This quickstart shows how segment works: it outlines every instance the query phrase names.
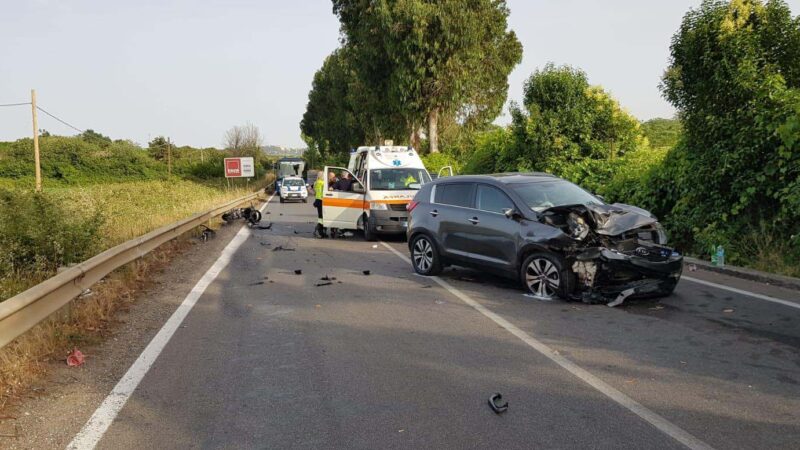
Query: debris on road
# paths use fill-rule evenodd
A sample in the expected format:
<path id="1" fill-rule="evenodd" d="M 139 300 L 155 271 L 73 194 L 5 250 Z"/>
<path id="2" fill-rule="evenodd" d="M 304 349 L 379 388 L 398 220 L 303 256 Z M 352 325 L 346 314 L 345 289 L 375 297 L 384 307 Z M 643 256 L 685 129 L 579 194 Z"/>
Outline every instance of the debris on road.
<path id="1" fill-rule="evenodd" d="M 689 264 L 689 266 L 688 267 L 690 272 L 694 272 L 697 271 L 697 265 L 695 264 Z"/>
<path id="2" fill-rule="evenodd" d="M 254 225 L 253 228 L 263 230 L 271 230 L 273 223 L 271 222 L 270 221 L 269 225 Z"/>
<path id="3" fill-rule="evenodd" d="M 265 283 L 265 281 L 260 281 L 252 283 L 249 285 L 251 286 L 264 285 Z"/>
<path id="4" fill-rule="evenodd" d="M 377 244 L 373 244 L 372 247 L 373 249 L 377 249 L 378 247 L 378 245 Z"/>
<path id="5" fill-rule="evenodd" d="M 298 269 L 294 270 L 294 272 L 296 275 L 300 275 L 302 274 L 302 270 L 301 269 Z"/>
<path id="6" fill-rule="evenodd" d="M 329 281 L 328 282 L 318 283 L 317 282 L 316 287 L 327 286 L 332 285 L 333 283 Z"/>
<path id="7" fill-rule="evenodd" d="M 334 281 L 338 279 L 335 277 L 330 277 L 329 275 L 325 275 L 325 276 L 319 279 L 322 281 Z"/>
<path id="8" fill-rule="evenodd" d="M 278 246 L 274 248 L 273 247 L 273 251 L 295 251 L 295 249 L 293 248 L 286 248 L 282 246 Z"/>
<path id="9" fill-rule="evenodd" d="M 722 313 L 733 313 L 735 310 L 731 308 L 730 308 L 723 309 Z"/>
<path id="10" fill-rule="evenodd" d="M 215 237 L 216 237 L 216 232 L 212 229 L 205 225 L 201 225 L 202 229 L 200 237 L 199 237 L 202 242 L 206 242 L 211 239 Z"/>
<path id="11" fill-rule="evenodd" d="M 81 366 L 85 361 L 85 355 L 81 351 L 75 348 L 66 356 L 66 364 L 71 367 Z"/>
<path id="12" fill-rule="evenodd" d="M 625 300 L 627 298 L 635 293 L 635 288 L 630 288 L 620 292 L 616 299 L 606 305 L 609 307 L 613 307 L 621 305 Z"/>
<path id="13" fill-rule="evenodd" d="M 362 273 L 367 276 L 371 274 L 371 271 L 369 270 L 363 270 Z"/>
<path id="14" fill-rule="evenodd" d="M 267 242 L 262 242 L 264 241 L 260 242 L 260 245 L 263 246 L 271 246 L 271 243 Z"/>
<path id="15" fill-rule="evenodd" d="M 502 400 L 502 396 L 500 393 L 496 393 L 489 397 L 488 402 L 493 411 L 497 414 L 504 413 L 508 408 L 508 402 L 505 402 L 501 405 L 497 404 Z"/>
<path id="16" fill-rule="evenodd" d="M 664 309 L 664 306 L 662 305 L 657 305 L 648 309 L 651 310 L 660 310 Z"/>

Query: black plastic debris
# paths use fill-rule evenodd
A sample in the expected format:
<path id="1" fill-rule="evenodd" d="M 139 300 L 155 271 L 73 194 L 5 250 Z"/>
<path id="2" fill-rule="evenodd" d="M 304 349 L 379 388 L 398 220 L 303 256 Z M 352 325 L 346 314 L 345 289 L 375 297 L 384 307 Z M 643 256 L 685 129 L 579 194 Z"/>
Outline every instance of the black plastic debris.
<path id="1" fill-rule="evenodd" d="M 204 229 L 202 229 L 200 237 L 199 237 L 201 241 L 206 242 L 211 239 L 215 237 L 216 237 L 216 231 L 204 225 L 199 225 Z"/>
<path id="2" fill-rule="evenodd" d="M 260 242 L 260 245 L 263 246 L 270 246 L 272 245 L 268 242 L 262 242 L 264 241 Z"/>
<path id="3" fill-rule="evenodd" d="M 294 270 L 294 272 L 296 275 L 300 275 L 302 274 L 302 270 L 301 269 L 298 269 Z"/>
<path id="4" fill-rule="evenodd" d="M 332 285 L 334 283 L 330 282 L 325 282 L 321 283 L 317 283 L 316 285 L 317 287 L 324 286 Z"/>
<path id="5" fill-rule="evenodd" d="M 250 284 L 250 286 L 264 285 L 265 283 L 265 281 L 258 281 L 260 282 L 255 282 Z"/>
<path id="6" fill-rule="evenodd" d="M 285 248 L 282 246 L 278 246 L 272 249 L 274 250 L 271 251 L 295 251 L 295 249 L 291 248 Z"/>
<path id="7" fill-rule="evenodd" d="M 335 277 L 331 277 L 327 275 L 319 279 L 322 281 L 334 281 L 338 279 Z"/>
<path id="8" fill-rule="evenodd" d="M 500 414 L 506 412 L 508 408 L 508 402 L 504 402 L 503 404 L 499 404 L 500 401 L 502 401 L 502 396 L 500 393 L 496 393 L 490 396 L 488 401 L 489 405 L 496 414 Z"/>
<path id="9" fill-rule="evenodd" d="M 371 274 L 371 271 L 369 270 L 364 270 L 362 271 L 363 275 L 367 275 L 367 276 Z"/>
<path id="10" fill-rule="evenodd" d="M 253 228 L 261 230 L 271 230 L 273 223 L 271 222 L 270 221 L 269 225 L 254 225 Z"/>

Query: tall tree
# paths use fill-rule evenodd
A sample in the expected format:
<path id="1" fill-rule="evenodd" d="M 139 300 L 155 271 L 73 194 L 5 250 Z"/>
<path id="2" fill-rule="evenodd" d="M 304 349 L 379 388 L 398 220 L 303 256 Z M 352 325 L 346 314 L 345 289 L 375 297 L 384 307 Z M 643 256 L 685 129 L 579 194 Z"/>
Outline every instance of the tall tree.
<path id="1" fill-rule="evenodd" d="M 511 159 L 503 164 L 523 170 L 542 170 L 558 172 L 560 165 L 579 161 L 585 158 L 596 159 L 613 159 L 637 148 L 643 141 L 638 121 L 620 107 L 619 103 L 600 87 L 590 85 L 584 71 L 567 66 L 558 67 L 550 63 L 545 68 L 534 72 L 524 85 L 524 108 L 512 107 L 512 129 L 515 135 L 516 150 L 504 156 Z"/>
<path id="2" fill-rule="evenodd" d="M 672 41 L 670 65 L 663 77 L 662 90 L 665 96 L 679 111 L 685 129 L 683 140 L 668 158 L 675 168 L 684 168 L 673 176 L 678 194 L 671 212 L 675 222 L 689 224 L 697 230 L 686 229 L 686 234 L 700 236 L 710 242 L 720 243 L 725 235 L 731 236 L 761 222 L 779 224 L 782 231 L 796 236 L 800 229 L 800 128 L 793 125 L 800 122 L 800 20 L 792 17 L 789 8 L 783 1 L 735 0 L 729 2 L 705 0 L 699 7 L 688 11 Z M 800 249 L 800 238 L 794 241 Z"/>
<path id="3" fill-rule="evenodd" d="M 333 0 L 334 12 L 339 16 L 344 41 L 353 49 L 356 72 L 369 92 L 385 96 L 385 104 L 398 104 L 412 139 L 422 123 L 427 122 L 430 152 L 438 152 L 438 126 L 441 115 L 461 115 L 463 119 L 490 122 L 499 113 L 506 98 L 508 73 L 521 61 L 522 47 L 513 31 L 507 30 L 508 8 L 503 0 L 442 0 L 434 2 L 423 0 L 388 0 L 377 2 L 369 0 Z"/>
<path id="4" fill-rule="evenodd" d="M 262 154 L 263 138 L 258 127 L 250 123 L 240 126 L 235 126 L 226 131 L 224 138 L 224 145 L 226 149 L 236 156 L 250 156 L 258 159 Z"/>

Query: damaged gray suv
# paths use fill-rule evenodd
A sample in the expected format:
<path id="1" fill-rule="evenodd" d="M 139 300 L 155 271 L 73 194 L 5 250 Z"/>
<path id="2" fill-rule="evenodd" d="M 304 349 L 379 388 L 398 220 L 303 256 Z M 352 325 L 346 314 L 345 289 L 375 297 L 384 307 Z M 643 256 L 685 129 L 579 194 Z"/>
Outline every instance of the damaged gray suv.
<path id="1" fill-rule="evenodd" d="M 421 275 L 437 275 L 448 265 L 466 266 L 519 280 L 534 297 L 544 300 L 559 297 L 593 303 L 620 304 L 630 296 L 665 296 L 673 292 L 681 276 L 683 256 L 666 245 L 666 234 L 654 216 L 641 208 L 622 204 L 610 204 L 567 181 L 544 173 L 446 177 L 424 185 L 409 205 L 408 243 L 414 270 Z"/>

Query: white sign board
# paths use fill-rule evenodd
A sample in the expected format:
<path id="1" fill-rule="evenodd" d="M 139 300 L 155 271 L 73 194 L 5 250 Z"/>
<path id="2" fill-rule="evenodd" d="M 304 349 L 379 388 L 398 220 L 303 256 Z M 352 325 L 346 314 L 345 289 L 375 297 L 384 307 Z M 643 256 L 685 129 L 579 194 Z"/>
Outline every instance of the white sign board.
<path id="1" fill-rule="evenodd" d="M 236 157 L 232 158 L 224 158 L 225 178 L 247 178 L 255 176 L 254 159 L 251 157 Z"/>

